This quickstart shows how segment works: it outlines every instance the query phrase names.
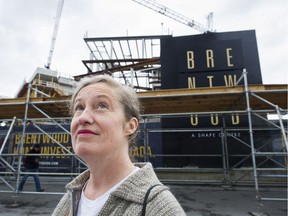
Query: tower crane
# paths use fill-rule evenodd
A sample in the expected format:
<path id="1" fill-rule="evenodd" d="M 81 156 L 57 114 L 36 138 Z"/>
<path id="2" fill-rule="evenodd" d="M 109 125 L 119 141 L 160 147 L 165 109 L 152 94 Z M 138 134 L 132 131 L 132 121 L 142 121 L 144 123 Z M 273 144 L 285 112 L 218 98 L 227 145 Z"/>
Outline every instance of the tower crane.
<path id="1" fill-rule="evenodd" d="M 60 25 L 60 20 L 64 3 L 64 0 L 58 0 L 58 4 L 56 14 L 55 22 L 53 31 L 51 44 L 48 57 L 47 64 L 46 63 L 45 68 L 50 69 L 50 67 L 53 55 L 55 45 L 58 31 L 59 23 Z"/>
<path id="2" fill-rule="evenodd" d="M 201 33 L 212 32 L 213 30 L 212 21 L 213 17 L 213 13 L 212 12 L 210 13 L 209 14 L 207 18 L 207 25 L 206 27 L 203 25 L 199 23 L 194 20 L 187 17 L 175 11 L 174 11 L 163 5 L 158 3 L 154 0 L 133 0 L 133 1 L 142 5 L 159 13 L 166 16 L 179 22 L 195 29 L 201 32 Z"/>

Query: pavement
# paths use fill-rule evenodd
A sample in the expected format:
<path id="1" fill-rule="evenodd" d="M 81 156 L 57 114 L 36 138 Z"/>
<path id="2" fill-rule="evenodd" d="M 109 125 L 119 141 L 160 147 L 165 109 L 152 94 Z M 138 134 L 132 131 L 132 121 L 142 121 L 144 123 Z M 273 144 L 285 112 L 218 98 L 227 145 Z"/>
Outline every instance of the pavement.
<path id="1" fill-rule="evenodd" d="M 228 187 L 201 185 L 171 185 L 165 184 L 170 187 L 171 191 L 179 201 L 188 216 L 250 216 L 287 216 L 287 201 L 257 201 L 255 197 L 255 187 Z M 9 188 L 4 183 L 0 181 L 0 216 L 19 216 L 38 215 L 45 216 L 51 215 L 55 207 L 63 195 L 59 193 L 65 193 L 64 185 L 68 182 L 64 181 L 49 181 L 45 182 L 41 181 L 43 189 L 45 187 L 45 192 L 34 194 L 34 183 L 32 179 L 28 179 L 25 185 L 23 193 L 16 194 L 12 192 L 8 192 Z M 262 192 L 269 197 L 279 197 L 279 195 L 283 196 L 287 198 L 287 188 L 282 187 L 266 187 Z"/>

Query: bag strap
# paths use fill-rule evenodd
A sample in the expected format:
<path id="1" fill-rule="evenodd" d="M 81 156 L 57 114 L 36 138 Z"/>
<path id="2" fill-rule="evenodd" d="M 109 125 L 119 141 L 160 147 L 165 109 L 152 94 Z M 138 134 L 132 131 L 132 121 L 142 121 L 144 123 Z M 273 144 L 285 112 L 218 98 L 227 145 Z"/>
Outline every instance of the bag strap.
<path id="1" fill-rule="evenodd" d="M 142 211 L 141 215 L 144 216 L 145 216 L 146 212 L 146 208 L 148 199 L 148 197 L 152 189 L 157 186 L 161 186 L 161 184 L 154 184 L 156 185 L 152 185 L 147 191 L 145 195 L 143 204 Z"/>

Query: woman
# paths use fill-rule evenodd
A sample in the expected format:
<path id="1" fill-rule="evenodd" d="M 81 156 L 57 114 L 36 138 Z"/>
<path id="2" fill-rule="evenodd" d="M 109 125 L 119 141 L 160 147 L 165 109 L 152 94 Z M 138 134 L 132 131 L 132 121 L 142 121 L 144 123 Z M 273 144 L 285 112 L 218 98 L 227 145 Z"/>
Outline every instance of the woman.
<path id="1" fill-rule="evenodd" d="M 71 124 L 72 145 L 75 153 L 87 163 L 88 170 L 81 174 L 66 186 L 67 192 L 61 200 L 54 211 L 53 215 L 118 215 L 139 215 L 146 210 L 146 215 L 185 215 L 184 211 L 167 187 L 162 185 L 156 176 L 150 163 L 133 164 L 129 157 L 129 144 L 133 143 L 138 132 L 140 104 L 136 94 L 132 88 L 122 85 L 108 75 L 100 75 L 90 78 L 85 78 L 80 81 L 71 100 L 71 110 L 73 117 Z M 151 191 L 147 199 L 147 206 L 143 205 L 145 195 L 150 187 Z M 158 185 L 152 189 L 151 186 Z"/>

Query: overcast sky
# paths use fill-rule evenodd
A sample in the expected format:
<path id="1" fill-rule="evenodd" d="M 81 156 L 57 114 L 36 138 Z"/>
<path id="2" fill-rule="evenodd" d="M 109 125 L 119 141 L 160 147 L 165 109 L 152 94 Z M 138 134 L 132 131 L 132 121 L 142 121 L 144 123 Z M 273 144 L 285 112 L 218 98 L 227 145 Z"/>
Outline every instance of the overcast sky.
<path id="1" fill-rule="evenodd" d="M 131 36 L 167 34 L 171 32 L 175 36 L 199 34 L 196 30 L 175 21 L 151 10 L 131 0 L 65 0 L 52 61 L 50 68 L 65 74 L 76 75 L 86 73 L 86 69 L 81 60 L 89 60 L 89 51 L 83 39 L 85 33 L 90 37 Z M 213 11 L 214 15 L 213 22 L 214 28 L 217 32 L 251 30 L 256 30 L 256 34 L 262 74 L 264 84 L 288 84 L 287 52 L 288 44 L 288 0 L 282 0 L 183 0 L 179 1 L 171 0 L 158 0 L 158 2 L 198 22 L 205 24 L 208 13 Z M 44 67 L 47 63 L 58 2 L 58 0 L 0 0 L 0 96 L 14 97 L 25 80 L 29 80 L 37 67 Z"/>

